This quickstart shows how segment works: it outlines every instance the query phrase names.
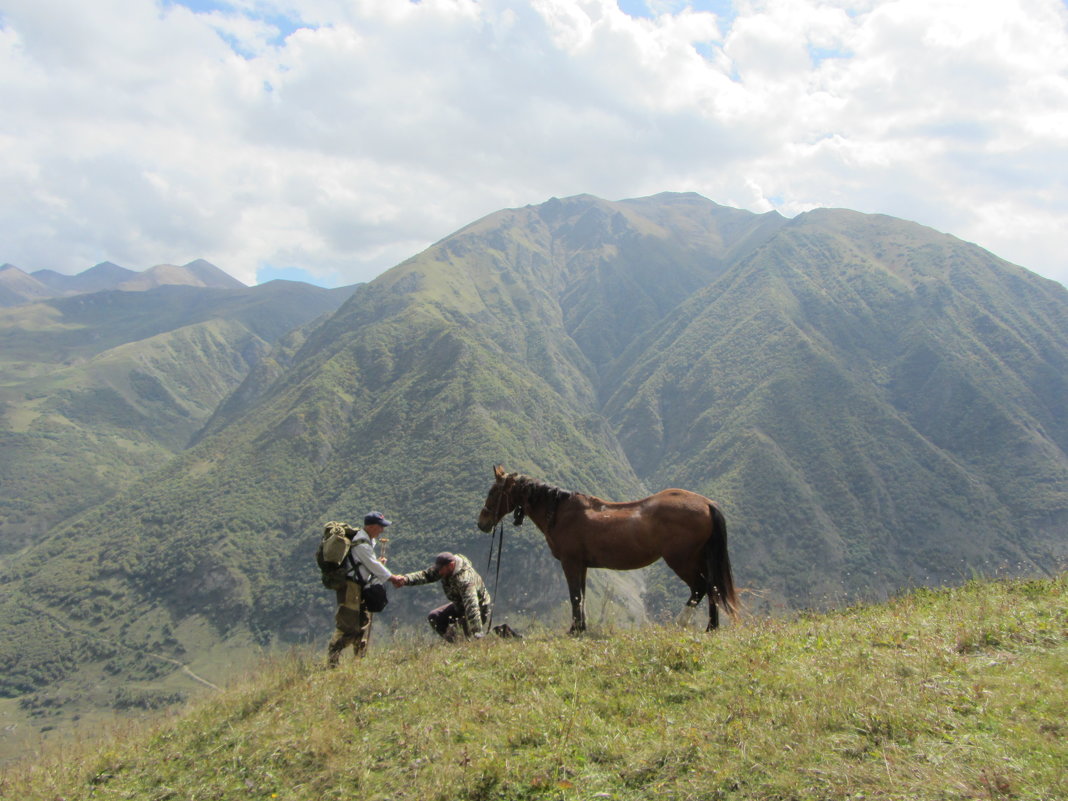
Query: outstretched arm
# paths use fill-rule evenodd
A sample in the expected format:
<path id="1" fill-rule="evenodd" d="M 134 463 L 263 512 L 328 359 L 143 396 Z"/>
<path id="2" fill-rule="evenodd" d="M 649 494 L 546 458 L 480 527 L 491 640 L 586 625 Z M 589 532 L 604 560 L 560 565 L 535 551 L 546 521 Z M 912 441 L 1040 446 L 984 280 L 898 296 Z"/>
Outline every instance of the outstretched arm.
<path id="1" fill-rule="evenodd" d="M 402 582 L 398 584 L 394 586 L 413 586 L 431 583 L 441 580 L 441 576 L 434 567 L 431 567 L 420 571 L 401 575 Z"/>

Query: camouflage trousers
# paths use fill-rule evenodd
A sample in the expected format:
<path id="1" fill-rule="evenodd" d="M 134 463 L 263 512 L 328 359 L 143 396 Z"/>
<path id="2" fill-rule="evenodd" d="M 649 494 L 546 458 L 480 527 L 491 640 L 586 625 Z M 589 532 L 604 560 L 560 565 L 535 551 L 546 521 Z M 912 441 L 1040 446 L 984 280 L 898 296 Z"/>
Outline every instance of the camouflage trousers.
<path id="1" fill-rule="evenodd" d="M 348 646 L 352 644 L 355 658 L 360 658 L 365 654 L 369 639 L 372 619 L 372 615 L 366 608 L 363 603 L 361 586 L 354 581 L 346 581 L 345 586 L 336 590 L 338 607 L 335 617 L 336 630 L 328 645 L 328 666 L 337 667 L 342 651 Z"/>

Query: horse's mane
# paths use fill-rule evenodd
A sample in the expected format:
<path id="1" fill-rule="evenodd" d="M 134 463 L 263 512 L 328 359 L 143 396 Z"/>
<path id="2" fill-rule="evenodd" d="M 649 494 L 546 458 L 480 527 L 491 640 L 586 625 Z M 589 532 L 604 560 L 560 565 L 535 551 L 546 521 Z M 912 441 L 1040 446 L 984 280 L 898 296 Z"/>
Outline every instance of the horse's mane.
<path id="1" fill-rule="evenodd" d="M 515 485 L 530 504 L 539 504 L 550 503 L 552 507 L 578 494 L 525 475 L 516 473 L 515 478 Z"/>

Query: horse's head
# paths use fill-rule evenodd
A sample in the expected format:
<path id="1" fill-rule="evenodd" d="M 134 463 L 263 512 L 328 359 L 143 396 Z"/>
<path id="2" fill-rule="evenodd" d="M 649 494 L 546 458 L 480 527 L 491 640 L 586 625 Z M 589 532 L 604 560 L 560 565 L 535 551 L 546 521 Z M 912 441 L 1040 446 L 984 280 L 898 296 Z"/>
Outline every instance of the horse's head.
<path id="1" fill-rule="evenodd" d="M 501 465 L 494 466 L 495 480 L 488 493 L 483 507 L 479 513 L 478 522 L 479 529 L 484 532 L 490 532 L 499 520 L 506 514 L 514 509 L 519 501 L 518 495 L 515 491 L 517 473 L 507 474 Z"/>

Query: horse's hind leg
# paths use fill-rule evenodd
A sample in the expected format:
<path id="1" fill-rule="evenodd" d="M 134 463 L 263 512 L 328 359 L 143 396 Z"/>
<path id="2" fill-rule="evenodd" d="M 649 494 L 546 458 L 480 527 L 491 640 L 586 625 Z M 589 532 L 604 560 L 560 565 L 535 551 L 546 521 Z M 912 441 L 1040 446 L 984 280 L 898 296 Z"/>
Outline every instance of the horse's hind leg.
<path id="1" fill-rule="evenodd" d="M 689 628 L 692 624 L 695 612 L 697 608 L 704 596 L 704 592 L 699 588 L 691 588 L 691 594 L 683 609 L 676 619 L 676 624 L 683 628 Z"/>
<path id="2" fill-rule="evenodd" d="M 688 619 L 704 597 L 708 595 L 709 611 L 709 619 L 705 631 L 711 631 L 719 627 L 719 616 L 717 602 L 719 595 L 717 588 L 711 583 L 707 574 L 708 567 L 704 558 L 705 548 L 703 545 L 701 551 L 695 554 L 691 553 L 684 559 L 672 559 L 665 556 L 665 561 L 683 581 L 687 584 L 691 591 L 684 613 Z"/>
<path id="3" fill-rule="evenodd" d="M 697 568 L 698 562 L 692 554 L 687 553 L 683 556 L 671 555 L 665 555 L 664 560 L 667 564 L 686 585 L 690 590 L 690 596 L 680 614 L 676 619 L 677 624 L 686 628 L 691 624 L 696 609 L 706 594 L 706 581 Z"/>
<path id="4" fill-rule="evenodd" d="M 709 610 L 709 619 L 706 627 L 706 631 L 712 631 L 719 627 L 719 616 L 717 602 L 717 594 L 714 587 L 710 587 L 707 580 L 703 575 L 699 575 L 696 580 L 696 587 L 692 588 L 690 600 L 687 603 L 687 607 L 692 607 L 696 608 L 707 593 Z"/>
<path id="5" fill-rule="evenodd" d="M 715 592 L 708 593 L 709 619 L 706 631 L 712 631 L 719 627 L 719 615 Z"/>

